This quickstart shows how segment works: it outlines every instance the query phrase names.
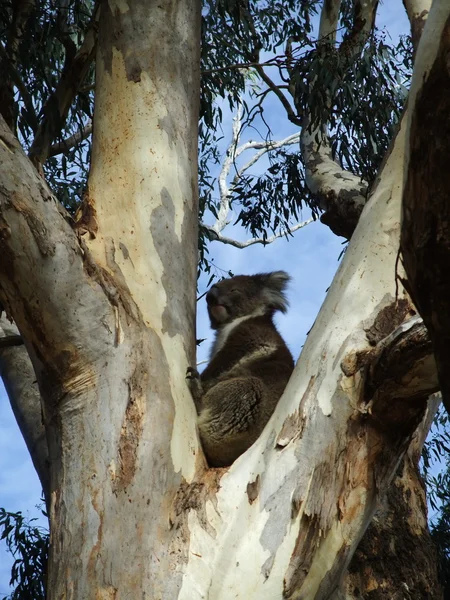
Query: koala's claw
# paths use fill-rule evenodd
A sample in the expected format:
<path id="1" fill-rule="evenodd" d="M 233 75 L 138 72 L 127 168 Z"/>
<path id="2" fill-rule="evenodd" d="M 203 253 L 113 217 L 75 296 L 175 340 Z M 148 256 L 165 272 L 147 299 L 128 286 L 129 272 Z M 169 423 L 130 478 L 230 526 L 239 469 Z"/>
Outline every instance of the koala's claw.
<path id="1" fill-rule="evenodd" d="M 186 373 L 186 379 L 193 398 L 195 404 L 198 412 L 201 405 L 201 401 L 203 394 L 203 389 L 200 374 L 196 369 L 192 367 L 188 367 Z"/>
<path id="2" fill-rule="evenodd" d="M 186 379 L 190 379 L 190 380 L 194 379 L 198 379 L 200 378 L 200 374 L 199 373 L 196 369 L 192 367 L 188 367 L 186 373 Z"/>

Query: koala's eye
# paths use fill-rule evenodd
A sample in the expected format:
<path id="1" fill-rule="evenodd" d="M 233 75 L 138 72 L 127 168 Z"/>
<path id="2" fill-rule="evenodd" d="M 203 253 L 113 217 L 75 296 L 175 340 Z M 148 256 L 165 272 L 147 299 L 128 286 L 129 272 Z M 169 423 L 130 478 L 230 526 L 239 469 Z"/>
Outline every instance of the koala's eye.
<path id="1" fill-rule="evenodd" d="M 241 293 L 241 291 L 237 288 L 233 288 L 229 291 L 232 293 L 242 294 Z"/>

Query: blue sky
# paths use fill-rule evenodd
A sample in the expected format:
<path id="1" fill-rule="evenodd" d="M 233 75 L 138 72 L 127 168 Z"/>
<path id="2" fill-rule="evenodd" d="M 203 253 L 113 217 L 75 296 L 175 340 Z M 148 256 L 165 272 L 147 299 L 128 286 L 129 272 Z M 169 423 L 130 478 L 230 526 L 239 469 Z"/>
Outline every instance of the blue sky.
<path id="1" fill-rule="evenodd" d="M 217 267 L 237 274 L 262 272 L 284 269 L 293 277 L 288 293 L 290 306 L 288 313 L 277 317 L 277 323 L 296 360 L 306 336 L 313 323 L 337 268 L 339 255 L 342 249 L 342 239 L 333 235 L 328 228 L 317 222 L 297 231 L 290 240 L 280 239 L 264 248 L 260 244 L 241 250 L 215 242 L 210 245 L 210 255 Z M 0 383 L 0 506 L 10 511 L 21 511 L 30 518 L 37 517 L 42 524 L 46 523 L 36 506 L 40 503 L 40 485 L 27 451 L 12 414 L 6 394 Z M 394 40 L 407 31 L 408 24 L 402 3 L 389 1 L 381 5 L 377 22 L 380 28 L 385 27 Z M 281 139 L 295 131 L 275 99 L 271 99 L 271 105 L 265 109 L 269 115 L 274 139 Z M 198 304 L 198 338 L 208 338 L 199 349 L 198 360 L 206 359 L 213 336 L 209 327 L 204 298 Z M 12 559 L 6 552 L 4 542 L 0 542 L 0 597 L 7 593 Z M 224 122 L 223 128 L 225 139 L 229 139 L 231 120 Z M 204 286 L 206 278 L 201 278 L 200 287 Z M 310 214 L 304 213 L 303 218 L 307 218 Z"/>

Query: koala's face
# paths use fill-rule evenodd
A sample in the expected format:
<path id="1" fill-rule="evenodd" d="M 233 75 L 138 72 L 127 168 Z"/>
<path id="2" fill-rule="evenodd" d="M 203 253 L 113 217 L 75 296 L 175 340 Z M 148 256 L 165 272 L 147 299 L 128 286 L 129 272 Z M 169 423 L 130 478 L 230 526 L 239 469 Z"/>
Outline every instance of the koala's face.
<path id="1" fill-rule="evenodd" d="M 206 296 L 207 305 L 212 328 L 216 329 L 241 317 L 261 315 L 279 310 L 285 311 L 287 303 L 283 291 L 290 277 L 280 270 L 279 272 L 249 276 L 243 275 L 224 280 L 211 287 Z"/>

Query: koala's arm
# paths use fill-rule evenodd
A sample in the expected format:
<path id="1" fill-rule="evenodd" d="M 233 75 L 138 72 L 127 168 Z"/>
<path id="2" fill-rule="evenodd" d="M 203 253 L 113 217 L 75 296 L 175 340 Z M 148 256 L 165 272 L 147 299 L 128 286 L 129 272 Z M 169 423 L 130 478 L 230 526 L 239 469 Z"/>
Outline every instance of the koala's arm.
<path id="1" fill-rule="evenodd" d="M 213 386 L 224 379 L 236 378 L 248 374 L 246 369 L 239 368 L 238 364 L 254 350 L 258 350 L 258 344 L 253 343 L 249 334 L 246 344 L 236 343 L 229 341 L 212 359 L 201 375 L 192 367 L 188 367 L 186 377 L 194 402 L 199 414 L 202 407 L 202 399 L 205 393 Z"/>
<path id="2" fill-rule="evenodd" d="M 189 367 L 187 368 L 186 377 L 191 393 L 198 412 L 200 411 L 202 403 L 202 399 L 204 392 L 200 374 L 198 372 L 195 368 Z"/>
<path id="3" fill-rule="evenodd" d="M 218 382 L 205 393 L 202 399 L 202 407 L 199 413 L 198 426 L 203 448 L 210 466 L 217 467 L 229 465 L 252 445 L 259 436 L 273 409 L 268 411 L 270 392 L 259 378 L 253 377 L 237 377 Z"/>
<path id="4" fill-rule="evenodd" d="M 258 346 L 252 344 L 252 340 L 248 339 L 245 345 L 238 343 L 234 344 L 233 340 L 229 340 L 225 346 L 219 350 L 209 363 L 202 373 L 201 378 L 204 382 L 217 379 L 234 369 L 237 364 L 248 356 L 255 350 L 257 350 Z"/>

